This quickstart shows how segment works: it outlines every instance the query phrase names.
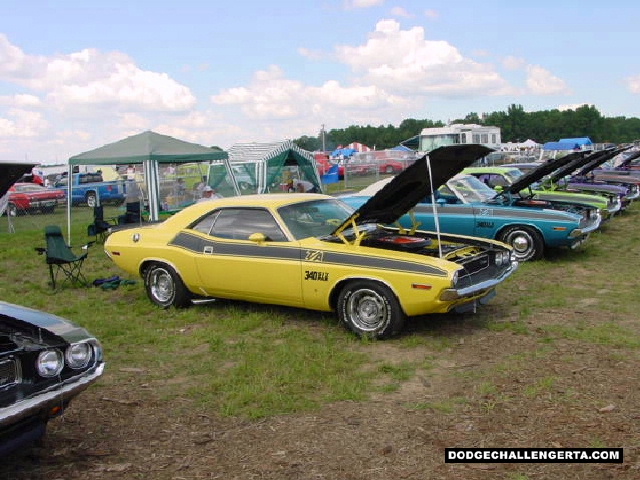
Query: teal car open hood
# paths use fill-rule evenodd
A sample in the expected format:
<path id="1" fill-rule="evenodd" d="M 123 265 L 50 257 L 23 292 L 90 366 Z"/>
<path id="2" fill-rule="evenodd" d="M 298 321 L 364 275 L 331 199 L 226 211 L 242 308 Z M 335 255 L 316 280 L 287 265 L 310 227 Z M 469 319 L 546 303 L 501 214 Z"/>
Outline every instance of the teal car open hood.
<path id="1" fill-rule="evenodd" d="M 575 159 L 570 163 L 566 164 L 557 170 L 552 174 L 551 179 L 554 183 L 577 170 L 593 163 L 602 160 L 602 162 L 609 160 L 630 147 L 624 147 L 626 148 L 619 149 L 613 148 L 593 153 L 585 157 Z"/>
<path id="2" fill-rule="evenodd" d="M 580 166 L 580 170 L 576 174 L 576 176 L 584 176 L 590 173 L 590 172 L 606 162 L 612 159 L 619 154 L 631 148 L 631 146 L 617 149 L 613 149 L 605 152 L 607 153 L 593 158 L 584 164 Z M 631 160 L 640 156 L 640 152 L 634 152 L 636 153 L 631 155 Z"/>
<path id="3" fill-rule="evenodd" d="M 354 221 L 358 224 L 375 223 L 392 224 L 431 194 L 432 190 L 436 190 L 452 177 L 477 160 L 489 154 L 494 150 L 477 144 L 455 145 L 436 149 L 418 160 L 396 176 L 349 217 L 334 233 L 344 228 L 346 224 L 350 224 Z"/>
<path id="4" fill-rule="evenodd" d="M 524 174 L 515 182 L 510 185 L 503 186 L 503 192 L 514 194 L 526 189 L 531 185 L 541 180 L 547 175 L 549 175 L 564 166 L 578 159 L 585 157 L 590 152 L 582 151 L 577 152 L 573 152 L 563 157 L 550 159 Z"/>

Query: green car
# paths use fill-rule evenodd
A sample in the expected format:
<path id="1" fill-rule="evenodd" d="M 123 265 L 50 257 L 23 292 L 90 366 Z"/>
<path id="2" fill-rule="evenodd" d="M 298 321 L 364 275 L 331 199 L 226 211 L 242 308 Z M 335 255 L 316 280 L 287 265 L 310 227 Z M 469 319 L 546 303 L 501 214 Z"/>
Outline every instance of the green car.
<path id="1" fill-rule="evenodd" d="M 479 179 L 489 186 L 506 196 L 513 196 L 536 200 L 544 200 L 550 202 L 555 209 L 578 212 L 587 207 L 600 209 L 603 221 L 610 218 L 621 209 L 620 199 L 616 197 L 609 198 L 605 196 L 560 190 L 545 190 L 538 184 L 542 178 L 566 163 L 570 162 L 574 153 L 560 159 L 553 159 L 526 173 L 514 166 L 492 166 L 470 167 L 465 168 L 462 173 L 472 175 Z"/>

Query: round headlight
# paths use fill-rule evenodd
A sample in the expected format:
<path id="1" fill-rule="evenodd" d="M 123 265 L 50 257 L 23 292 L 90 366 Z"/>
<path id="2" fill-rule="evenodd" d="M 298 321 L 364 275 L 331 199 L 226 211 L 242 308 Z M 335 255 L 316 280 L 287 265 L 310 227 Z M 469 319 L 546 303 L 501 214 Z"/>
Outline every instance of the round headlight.
<path id="1" fill-rule="evenodd" d="M 36 367 L 39 375 L 43 377 L 54 377 L 60 373 L 64 365 L 62 353 L 58 350 L 47 350 L 40 353 L 37 358 Z"/>
<path id="2" fill-rule="evenodd" d="M 65 355 L 68 366 L 73 369 L 78 369 L 86 367 L 91 359 L 92 355 L 92 351 L 91 346 L 87 343 L 78 343 L 70 345 L 67 349 Z"/>

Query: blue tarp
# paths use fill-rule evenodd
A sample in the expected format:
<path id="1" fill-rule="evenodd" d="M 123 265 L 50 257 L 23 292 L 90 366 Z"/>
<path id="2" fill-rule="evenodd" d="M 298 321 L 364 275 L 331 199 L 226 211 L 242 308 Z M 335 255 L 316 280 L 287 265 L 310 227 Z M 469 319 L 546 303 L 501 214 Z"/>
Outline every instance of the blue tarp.
<path id="1" fill-rule="evenodd" d="M 560 139 L 559 142 L 562 143 L 570 143 L 579 145 L 581 147 L 587 145 L 592 145 L 592 140 L 588 137 L 580 137 L 576 138 L 568 138 Z"/>
<path id="2" fill-rule="evenodd" d="M 561 142 L 548 142 L 543 145 L 543 150 L 569 150 L 580 149 L 581 145 L 575 142 L 571 143 L 572 142 L 559 141 Z"/>
<path id="3" fill-rule="evenodd" d="M 335 150 L 331 153 L 332 158 L 333 157 L 339 157 L 337 156 L 349 157 L 356 153 L 358 151 L 357 150 L 350 148 L 340 148 Z"/>
<path id="4" fill-rule="evenodd" d="M 337 183 L 339 180 L 339 166 L 337 165 L 333 165 L 327 172 L 326 174 L 322 175 L 321 180 L 323 184 Z"/>

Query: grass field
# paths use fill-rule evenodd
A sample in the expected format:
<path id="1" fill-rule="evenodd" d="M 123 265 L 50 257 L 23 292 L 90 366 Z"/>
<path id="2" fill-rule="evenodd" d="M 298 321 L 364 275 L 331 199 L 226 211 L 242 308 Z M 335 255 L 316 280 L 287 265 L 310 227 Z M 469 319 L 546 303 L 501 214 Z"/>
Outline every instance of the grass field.
<path id="1" fill-rule="evenodd" d="M 289 451 L 289 462 L 316 468 L 323 478 L 430 478 L 488 478 L 486 469 L 454 469 L 442 463 L 439 452 L 446 446 L 608 446 L 625 448 L 625 465 L 607 470 L 534 465 L 502 466 L 488 475 L 492 478 L 510 479 L 567 478 L 638 478 L 640 427 L 637 368 L 640 363 L 640 299 L 637 279 L 640 262 L 640 207 L 634 204 L 628 212 L 614 219 L 579 249 L 551 251 L 545 260 L 523 264 L 517 273 L 499 287 L 498 297 L 475 315 L 435 315 L 411 319 L 401 337 L 382 342 L 361 342 L 343 329 L 331 314 L 226 301 L 177 310 L 160 310 L 150 303 L 140 282 L 111 291 L 98 288 L 64 288 L 55 293 L 49 288 L 45 260 L 33 250 L 42 244 L 45 224 L 66 225 L 64 213 L 13 218 L 16 233 L 8 233 L 6 217 L 0 225 L 0 294 L 3 300 L 60 314 L 85 326 L 104 343 L 108 365 L 104 378 L 83 396 L 98 403 L 90 406 L 77 401 L 75 410 L 83 422 L 59 423 L 60 435 L 72 435 L 89 418 L 108 424 L 119 417 L 105 412 L 129 408 L 126 403 L 113 407 L 113 399 L 136 402 L 139 413 L 120 422 L 117 435 L 161 439 L 169 427 L 160 412 L 170 407 L 170 422 L 179 422 L 185 432 L 201 431 L 206 418 L 231 422 L 236 430 L 225 439 L 243 459 L 225 451 L 214 466 L 191 459 L 203 476 L 209 470 L 230 478 L 245 478 L 241 465 L 250 465 L 255 478 L 279 478 L 282 457 L 269 452 Z M 153 442 L 153 454 L 128 446 L 111 463 L 130 464 L 129 478 L 142 478 L 154 455 L 189 448 L 189 439 Z M 92 246 L 84 270 L 89 280 L 121 274 L 109 261 L 99 245 Z M 73 212 L 72 244 L 86 242 L 86 226 L 90 221 L 90 210 L 79 208 Z M 57 472 L 84 466 L 83 460 L 63 456 L 66 466 L 56 463 Z M 105 427 L 104 433 L 94 433 L 95 442 L 115 441 L 116 432 Z M 347 438 L 363 446 L 350 452 L 350 463 L 343 459 Z M 158 420 L 158 426 L 138 424 L 141 412 Z M 396 457 L 374 453 L 392 444 Z M 177 472 L 152 478 L 182 478 Z M 354 475 L 344 476 L 345 468 L 356 469 Z M 322 446 L 321 454 L 310 445 Z"/>

